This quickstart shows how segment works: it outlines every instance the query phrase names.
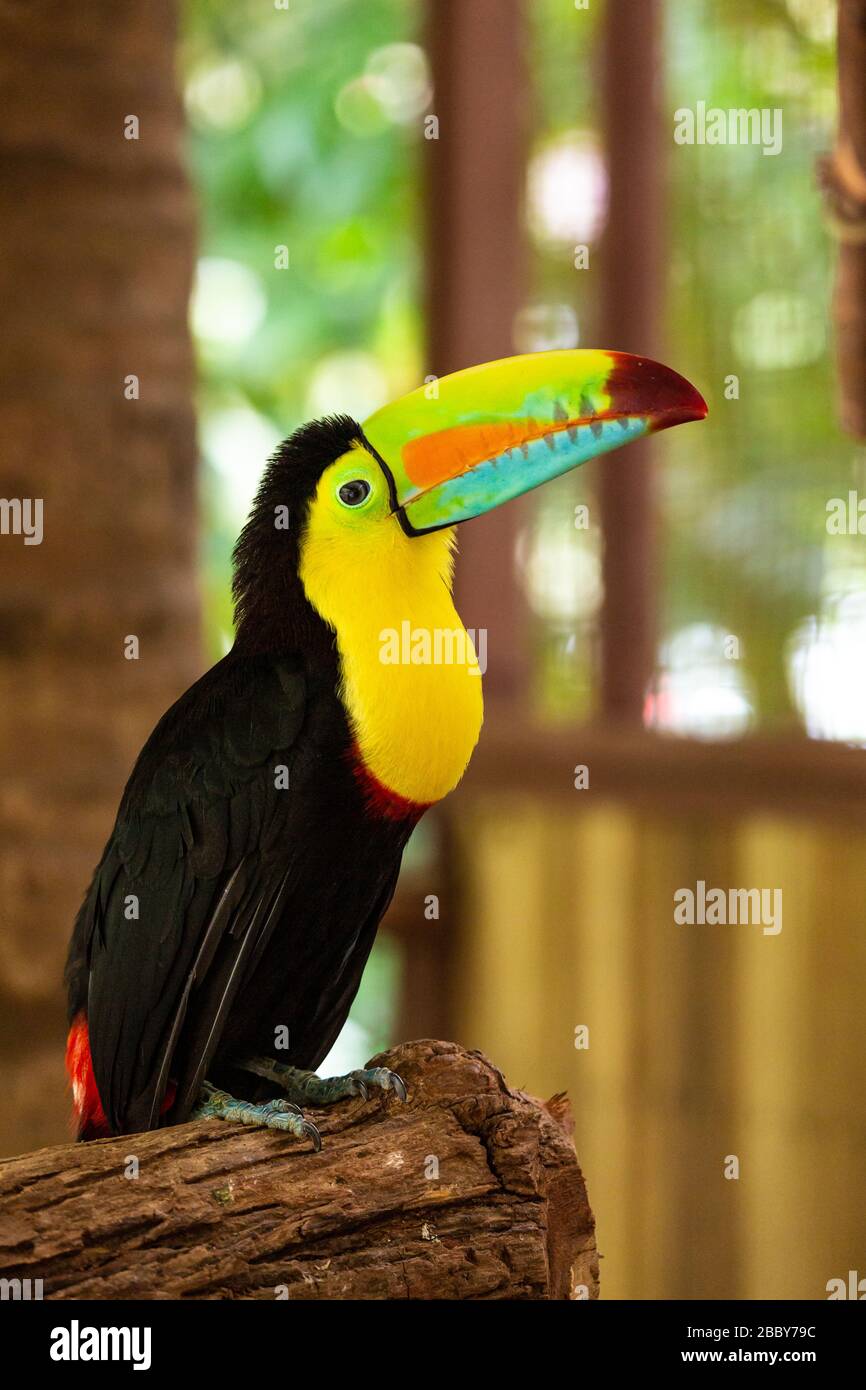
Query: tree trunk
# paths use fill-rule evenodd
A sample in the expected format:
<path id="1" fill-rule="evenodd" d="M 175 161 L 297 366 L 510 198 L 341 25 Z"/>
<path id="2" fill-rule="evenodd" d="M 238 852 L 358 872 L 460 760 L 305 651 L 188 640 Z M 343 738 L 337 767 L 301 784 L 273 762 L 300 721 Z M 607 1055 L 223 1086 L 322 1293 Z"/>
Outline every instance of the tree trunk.
<path id="1" fill-rule="evenodd" d="M 356 1099 L 311 1114 L 323 1134 L 321 1154 L 283 1134 L 248 1129 L 212 1120 L 85 1145 L 54 1148 L 0 1163 L 0 1266 L 3 1278 L 22 1281 L 20 1291 L 56 1299 L 210 1298 L 367 1299 L 558 1299 L 597 1297 L 598 1269 L 592 1216 L 571 1139 L 563 1096 L 543 1105 L 510 1088 L 488 1060 L 448 1042 L 407 1043 L 374 1061 L 400 1072 L 409 1090 L 408 1104 L 392 1098 Z"/>
<path id="2" fill-rule="evenodd" d="M 195 572 L 196 522 L 193 363 L 185 316 L 193 262 L 194 217 L 180 157 L 182 119 L 174 81 L 176 7 L 172 0 L 128 7 L 101 0 L 78 6 L 37 2 L 0 9 L 0 143 L 4 172 L 0 193 L 0 281 L 4 310 L 0 355 L 0 644 L 0 901 L 3 915 L 0 954 L 0 1067 L 4 1080 L 0 1153 L 59 1139 L 64 1131 L 62 965 L 71 923 L 107 834 L 132 760 L 155 720 L 200 670 Z M 28 545 L 16 526 L 28 501 L 43 508 L 43 542 Z M 139 659 L 128 659 L 128 637 L 139 639 Z"/>

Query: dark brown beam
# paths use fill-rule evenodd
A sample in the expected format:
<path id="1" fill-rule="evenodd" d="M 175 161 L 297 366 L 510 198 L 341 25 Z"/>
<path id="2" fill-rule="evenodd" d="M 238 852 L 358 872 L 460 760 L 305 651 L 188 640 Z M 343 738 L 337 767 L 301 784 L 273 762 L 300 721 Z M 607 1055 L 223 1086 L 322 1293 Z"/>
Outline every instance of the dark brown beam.
<path id="1" fill-rule="evenodd" d="M 603 17 L 601 83 L 603 124 L 609 180 L 609 214 L 602 252 L 602 305 L 598 346 L 660 357 L 660 310 L 663 285 L 662 218 L 665 188 L 664 168 L 666 147 L 661 107 L 661 0 L 607 0 Z M 655 546 L 655 500 L 651 467 L 651 445 L 646 441 L 631 446 L 599 471 L 603 556 L 604 599 L 601 618 L 601 712 L 611 721 L 638 723 L 641 719 L 646 688 L 654 663 L 657 573 Z"/>
<path id="2" fill-rule="evenodd" d="M 460 790 L 452 795 L 454 815 L 459 815 L 466 796 L 517 793 L 542 798 L 552 807 L 580 809 L 582 794 L 574 791 L 573 770 L 579 763 L 590 768 L 591 795 L 655 807 L 665 817 L 699 814 L 714 817 L 766 811 L 814 821 L 818 817 L 861 827 L 866 823 L 866 752 L 837 743 L 793 736 L 761 737 L 715 742 L 670 737 L 635 728 L 615 728 L 605 724 L 563 728 L 524 728 L 519 739 L 514 739 L 514 722 L 501 707 L 497 718 L 488 723 Z"/>

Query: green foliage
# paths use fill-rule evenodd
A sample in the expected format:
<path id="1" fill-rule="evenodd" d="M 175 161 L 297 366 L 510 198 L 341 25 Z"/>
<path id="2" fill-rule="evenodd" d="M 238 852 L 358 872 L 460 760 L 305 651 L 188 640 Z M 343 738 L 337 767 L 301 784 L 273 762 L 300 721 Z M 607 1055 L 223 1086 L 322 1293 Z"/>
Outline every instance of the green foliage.
<path id="1" fill-rule="evenodd" d="M 206 543 L 204 557 L 210 636 L 214 650 L 224 645 L 231 633 L 226 593 L 230 548 L 269 448 L 302 421 L 325 410 L 371 408 L 418 381 L 420 328 L 417 307 L 417 191 L 412 172 L 424 93 L 421 51 L 394 46 L 412 44 L 417 7 L 400 0 L 292 0 L 285 11 L 264 0 L 188 0 L 181 49 L 181 71 L 190 132 L 189 156 L 201 206 L 201 256 L 205 262 L 192 313 L 201 364 L 200 420 L 205 462 Z"/>
<path id="2" fill-rule="evenodd" d="M 713 417 L 701 437 L 669 438 L 665 484 L 665 620 L 669 628 L 704 621 L 741 636 L 744 672 L 757 723 L 791 717 L 791 697 L 786 670 L 786 651 L 799 622 L 818 609 L 826 545 L 825 500 L 848 488 L 852 451 L 835 421 L 829 314 L 833 249 L 825 230 L 813 173 L 815 157 L 832 145 L 835 77 L 831 26 L 815 27 L 821 11 L 832 20 L 832 6 L 728 1 L 720 6 L 675 0 L 669 11 L 671 109 L 705 100 L 708 106 L 781 109 L 784 144 L 779 156 L 765 156 L 759 147 L 680 146 L 671 162 L 670 342 L 692 376 L 705 386 Z M 723 384 L 731 373 L 739 377 L 739 400 L 725 400 Z"/>
<path id="3" fill-rule="evenodd" d="M 753 725 L 794 718 L 787 656 L 805 619 L 821 612 L 834 581 L 826 566 L 842 554 L 827 547 L 825 503 L 856 484 L 854 452 L 835 422 L 830 311 L 833 253 L 814 180 L 814 158 L 832 145 L 835 111 L 834 5 L 831 0 L 667 0 L 663 113 L 671 136 L 660 177 L 667 185 L 666 235 L 665 358 L 701 386 L 712 410 L 706 425 L 672 432 L 658 439 L 661 564 L 659 668 L 701 660 L 695 651 L 672 658 L 666 639 L 692 633 L 691 646 L 706 648 L 703 684 L 734 682 Z M 593 101 L 593 60 L 603 6 L 578 13 L 551 0 L 532 8 L 539 150 L 570 132 L 598 140 L 598 118 Z M 540 581 L 533 596 L 544 618 L 539 633 L 540 701 L 546 709 L 569 717 L 591 710 L 597 677 L 596 609 L 544 614 L 548 595 Z M 784 148 L 774 157 L 753 146 L 675 145 L 674 111 L 702 102 L 708 107 L 781 109 Z M 592 272 L 574 272 L 570 246 L 535 243 L 536 291 L 543 299 L 576 304 L 583 345 L 599 344 L 593 326 L 598 313 L 598 287 Z M 536 533 L 569 526 L 568 510 L 548 488 L 537 503 Z M 571 549 L 590 559 L 598 552 L 598 534 L 570 535 Z M 739 637 L 741 658 L 734 666 L 718 654 L 723 633 Z M 575 499 L 591 501 L 588 479 L 577 473 L 566 485 Z M 739 400 L 725 400 L 725 379 L 739 377 Z M 623 72 L 623 102 L 628 100 L 628 74 Z"/>

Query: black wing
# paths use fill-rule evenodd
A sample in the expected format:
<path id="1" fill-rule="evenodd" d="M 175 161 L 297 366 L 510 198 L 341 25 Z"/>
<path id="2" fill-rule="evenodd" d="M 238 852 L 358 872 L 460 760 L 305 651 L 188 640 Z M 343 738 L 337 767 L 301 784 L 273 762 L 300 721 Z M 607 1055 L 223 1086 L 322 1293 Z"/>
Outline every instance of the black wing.
<path id="1" fill-rule="evenodd" d="M 318 756 L 314 741 L 301 737 L 310 706 L 307 680 L 299 662 L 239 659 L 230 654 L 182 697 L 161 720 L 142 751 L 125 791 L 113 832 L 77 919 L 69 961 L 70 1013 L 86 1010 L 95 1080 L 112 1131 L 128 1132 L 157 1126 L 173 1058 L 183 1030 L 182 1067 L 172 1119 L 183 1120 L 193 1104 L 238 987 L 278 919 L 287 876 L 286 855 L 274 851 L 284 840 L 290 799 L 276 784 L 284 764 L 291 782 L 304 759 Z"/>

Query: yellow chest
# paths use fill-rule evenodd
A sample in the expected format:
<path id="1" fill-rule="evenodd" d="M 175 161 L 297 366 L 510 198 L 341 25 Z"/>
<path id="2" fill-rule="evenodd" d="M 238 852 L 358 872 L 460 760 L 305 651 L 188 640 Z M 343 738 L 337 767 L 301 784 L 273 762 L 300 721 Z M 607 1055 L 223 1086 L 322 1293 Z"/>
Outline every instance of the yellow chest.
<path id="1" fill-rule="evenodd" d="M 473 645 L 450 602 L 434 611 L 394 612 L 380 627 L 361 633 L 356 629 L 338 639 L 342 670 L 341 692 L 365 767 L 385 788 L 408 800 L 426 804 L 442 798 L 459 783 L 478 739 L 483 717 L 481 677 Z"/>
<path id="2" fill-rule="evenodd" d="M 443 797 L 458 784 L 478 739 L 483 719 L 481 675 L 474 648 L 455 610 L 450 591 L 452 537 L 444 532 L 408 541 L 394 522 L 357 542 L 355 552 L 345 535 L 336 542 L 316 534 L 304 548 L 301 572 L 307 595 L 336 633 L 341 669 L 340 692 L 364 766 L 384 788 L 409 801 L 428 804 Z"/>

